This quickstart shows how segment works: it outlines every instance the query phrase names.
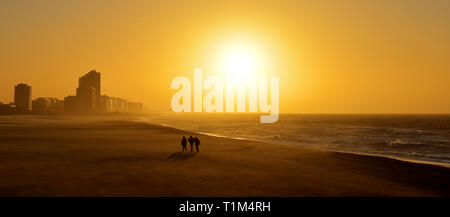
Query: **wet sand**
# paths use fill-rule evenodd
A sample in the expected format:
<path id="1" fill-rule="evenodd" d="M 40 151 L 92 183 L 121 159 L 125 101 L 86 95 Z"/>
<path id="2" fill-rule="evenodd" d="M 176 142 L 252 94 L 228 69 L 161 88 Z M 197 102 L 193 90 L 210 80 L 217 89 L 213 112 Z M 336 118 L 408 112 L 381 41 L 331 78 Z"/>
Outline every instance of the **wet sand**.
<path id="1" fill-rule="evenodd" d="M 195 135 L 188 132 L 166 127 L 109 118 L 92 119 L 88 118 L 60 120 L 49 117 L 48 119 L 18 123 L 4 118 L 0 118 L 0 196 L 450 196 L 450 168 L 378 157 L 311 149 L 289 145 L 282 145 L 197 135 L 202 142 L 199 152 L 181 152 L 180 138 L 184 135 Z"/>

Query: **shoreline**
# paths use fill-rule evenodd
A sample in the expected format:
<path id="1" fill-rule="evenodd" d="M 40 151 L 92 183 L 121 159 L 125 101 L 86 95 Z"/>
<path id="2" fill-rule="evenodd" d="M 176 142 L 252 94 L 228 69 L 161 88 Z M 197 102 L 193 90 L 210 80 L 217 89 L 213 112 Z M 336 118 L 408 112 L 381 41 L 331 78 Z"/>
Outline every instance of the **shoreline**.
<path id="1" fill-rule="evenodd" d="M 422 160 L 415 159 L 411 159 L 404 157 L 398 157 L 386 155 L 369 153 L 366 153 L 354 151 L 338 150 L 334 149 L 330 149 L 319 147 L 307 147 L 299 145 L 303 148 L 305 148 L 315 150 L 327 151 L 340 153 L 360 155 L 366 156 L 377 157 L 392 159 L 407 162 L 423 164 L 430 165 L 441 166 L 446 168 L 450 168 L 450 163 Z M 227 139 L 240 140 L 258 142 L 270 144 L 285 145 L 296 145 L 298 144 L 288 144 L 272 142 L 269 142 L 261 140 L 244 138 L 231 137 L 227 136 L 208 133 L 200 132 L 190 132 L 192 133 L 220 138 L 225 138 Z M 182 129 L 181 129 L 169 126 L 164 126 L 166 127 L 175 128 L 173 129 L 184 130 Z"/>
<path id="2" fill-rule="evenodd" d="M 352 154 L 366 156 L 377 157 L 391 159 L 400 161 L 404 162 L 420 164 L 429 165 L 438 166 L 446 168 L 450 168 L 450 163 L 437 162 L 431 161 L 422 160 L 410 159 L 403 157 L 399 157 L 383 155 L 379 155 L 375 154 L 358 152 L 346 151 L 342 151 L 329 149 L 332 151 L 340 153 Z"/>
<path id="3" fill-rule="evenodd" d="M 422 164 L 438 166 L 441 166 L 446 168 L 450 168 L 450 163 L 441 162 L 429 160 L 425 160 L 409 158 L 400 156 L 392 156 L 380 154 L 368 153 L 361 152 L 355 151 L 351 151 L 332 149 L 321 147 L 317 147 L 313 146 L 307 147 L 296 144 L 289 144 L 283 143 L 271 142 L 255 139 L 244 138 L 238 137 L 233 137 L 229 136 L 210 133 L 204 132 L 196 132 L 164 124 L 159 124 L 142 121 L 134 121 L 136 122 L 149 124 L 156 125 L 163 127 L 173 128 L 172 129 L 185 131 L 190 133 L 213 137 L 229 139 L 255 142 L 259 142 L 263 143 L 281 145 L 288 145 L 299 146 L 303 148 L 315 150 L 328 151 L 340 153 L 352 154 L 359 155 L 385 158 L 397 160 L 405 162 L 415 163 Z"/>

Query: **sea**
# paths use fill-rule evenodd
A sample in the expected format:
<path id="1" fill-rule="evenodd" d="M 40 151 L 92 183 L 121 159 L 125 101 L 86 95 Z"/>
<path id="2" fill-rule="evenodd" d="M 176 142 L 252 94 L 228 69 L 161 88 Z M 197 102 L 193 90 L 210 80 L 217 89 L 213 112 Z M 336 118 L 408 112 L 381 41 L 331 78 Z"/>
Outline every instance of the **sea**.
<path id="1" fill-rule="evenodd" d="M 215 113 L 166 113 L 164 114 L 152 114 L 140 117 L 138 121 L 162 125 L 207 135 L 237 139 L 261 141 L 270 143 L 283 144 L 345 152 L 379 156 L 441 165 L 450 167 L 450 115 L 424 114 L 280 114 L 278 122 L 270 124 L 261 124 L 259 120 L 261 114 Z"/>

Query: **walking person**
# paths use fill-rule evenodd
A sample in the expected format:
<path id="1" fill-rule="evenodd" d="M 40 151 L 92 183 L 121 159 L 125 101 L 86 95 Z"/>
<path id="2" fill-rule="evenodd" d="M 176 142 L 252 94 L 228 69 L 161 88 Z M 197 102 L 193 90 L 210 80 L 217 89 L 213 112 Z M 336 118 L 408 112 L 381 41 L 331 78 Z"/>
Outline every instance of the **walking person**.
<path id="1" fill-rule="evenodd" d="M 200 140 L 196 137 L 195 136 L 194 141 L 197 152 L 199 152 L 199 145 L 201 144 Z"/>
<path id="2" fill-rule="evenodd" d="M 190 144 L 191 150 L 192 153 L 193 151 L 193 147 L 194 139 L 191 135 L 188 140 Z"/>
<path id="3" fill-rule="evenodd" d="M 182 152 L 183 151 L 186 150 L 187 152 L 187 146 L 186 148 L 187 144 L 187 140 L 184 135 L 181 142 L 181 144 L 183 148 Z"/>

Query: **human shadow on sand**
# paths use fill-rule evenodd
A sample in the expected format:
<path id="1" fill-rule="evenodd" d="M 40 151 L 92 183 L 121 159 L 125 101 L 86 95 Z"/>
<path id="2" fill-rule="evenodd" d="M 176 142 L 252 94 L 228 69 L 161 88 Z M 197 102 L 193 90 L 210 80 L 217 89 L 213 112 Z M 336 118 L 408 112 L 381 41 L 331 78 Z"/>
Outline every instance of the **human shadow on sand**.
<path id="1" fill-rule="evenodd" d="M 174 153 L 167 157 L 168 160 L 177 161 L 183 160 L 187 160 L 191 158 L 196 156 L 197 152 L 178 152 Z"/>

